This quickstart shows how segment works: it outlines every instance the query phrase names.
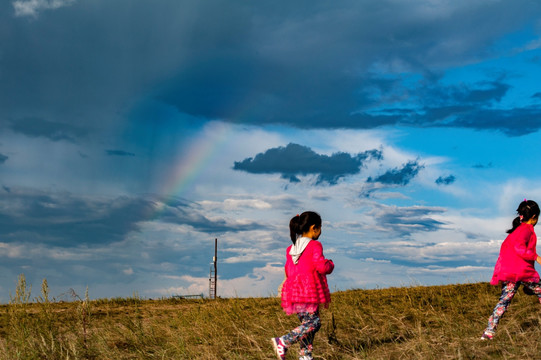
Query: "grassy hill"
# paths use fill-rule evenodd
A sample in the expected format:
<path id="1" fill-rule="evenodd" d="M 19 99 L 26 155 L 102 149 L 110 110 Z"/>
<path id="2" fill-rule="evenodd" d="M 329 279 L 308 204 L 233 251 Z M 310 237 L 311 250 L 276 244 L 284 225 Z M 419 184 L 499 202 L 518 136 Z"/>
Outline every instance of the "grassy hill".
<path id="1" fill-rule="evenodd" d="M 299 323 L 295 316 L 286 316 L 281 309 L 278 298 L 250 298 L 183 300 L 168 299 L 156 300 L 144 300 L 137 298 L 99 300 L 91 301 L 81 299 L 71 302 L 55 302 L 48 299 L 46 283 L 42 288 L 42 295 L 31 301 L 26 285 L 20 282 L 11 305 L 0 306 L 0 359 L 275 359 L 269 339 L 273 336 L 281 335 Z M 499 295 L 499 290 L 485 283 L 460 285 L 394 288 L 375 290 L 352 290 L 333 293 L 331 308 L 322 311 L 322 327 L 315 340 L 314 350 L 315 359 L 510 359 L 541 358 L 541 327 L 541 308 L 536 298 L 519 292 L 501 323 L 495 340 L 488 342 L 478 340 Z M 294 346 L 288 355 L 288 359 L 297 359 L 298 346 Z"/>

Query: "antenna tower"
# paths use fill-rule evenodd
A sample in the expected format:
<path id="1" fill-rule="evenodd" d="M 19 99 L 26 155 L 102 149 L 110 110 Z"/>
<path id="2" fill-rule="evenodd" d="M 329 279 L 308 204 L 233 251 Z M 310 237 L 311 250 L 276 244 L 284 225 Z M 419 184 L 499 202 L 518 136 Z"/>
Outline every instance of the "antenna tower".
<path id="1" fill-rule="evenodd" d="M 214 299 L 218 298 L 217 297 L 217 238 L 215 238 L 215 253 L 213 258 L 213 262 L 211 263 L 209 279 L 209 298 Z"/>

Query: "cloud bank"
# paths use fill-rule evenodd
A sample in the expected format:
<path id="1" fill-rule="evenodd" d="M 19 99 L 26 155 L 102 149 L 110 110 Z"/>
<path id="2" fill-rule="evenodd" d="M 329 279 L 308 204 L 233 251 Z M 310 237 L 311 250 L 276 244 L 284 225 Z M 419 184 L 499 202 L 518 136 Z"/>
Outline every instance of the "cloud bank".
<path id="1" fill-rule="evenodd" d="M 242 161 L 234 163 L 233 169 L 258 174 L 268 174 L 277 173 L 281 174 L 282 178 L 287 179 L 291 182 L 300 182 L 298 176 L 310 175 L 311 174 L 317 175 L 317 179 L 316 184 L 327 183 L 334 186 L 340 179 L 348 175 L 358 174 L 365 161 L 372 160 L 382 160 L 382 153 L 378 150 L 371 150 L 355 155 L 344 153 L 335 153 L 330 156 L 318 154 L 308 147 L 292 143 L 286 146 L 270 149 L 263 153 L 258 154 L 253 158 L 248 158 Z"/>
<path id="2" fill-rule="evenodd" d="M 456 177 L 453 175 L 448 175 L 450 176 L 443 177 L 441 176 L 436 179 L 435 183 L 438 185 L 449 185 L 455 182 L 456 181 Z"/>
<path id="3" fill-rule="evenodd" d="M 230 5 L 216 0 L 207 2 L 163 0 L 153 4 L 144 2 L 135 6 L 128 0 L 89 3 L 70 0 L 19 0 L 12 2 L 17 17 L 2 15 L 1 21 L 15 27 L 21 16 L 35 16 L 43 10 L 66 8 L 62 18 L 63 32 L 58 31 L 55 16 L 44 16 L 2 40 L 3 81 L 0 85 L 0 113 L 18 121 L 31 116 L 47 116 L 48 122 L 88 128 L 110 124 L 107 114 L 122 111 L 132 98 L 151 99 L 203 121 L 220 119 L 227 122 L 259 125 L 278 124 L 301 128 L 336 129 L 368 129 L 395 125 L 463 128 L 500 131 L 510 136 L 522 136 L 539 130 L 541 101 L 538 89 L 525 89 L 530 103 L 513 103 L 514 75 L 512 68 L 480 69 L 476 78 L 454 80 L 450 69 L 474 64 L 508 55 L 493 44 L 505 41 L 505 35 L 520 30 L 527 24 L 535 24 L 541 5 L 527 1 L 501 2 L 475 1 L 468 5 L 417 1 L 407 5 L 387 0 L 378 3 L 347 1 L 330 8 L 323 2 L 290 4 L 282 8 L 272 8 L 260 3 Z M 47 46 L 34 46 L 34 31 L 47 40 Z M 499 18 L 499 26 L 477 26 L 492 17 Z M 527 34 L 523 46 L 536 39 L 535 34 Z M 92 30 L 79 27 L 84 22 L 93 24 Z M 125 8 L 131 8 L 130 16 L 125 16 Z"/>
<path id="4" fill-rule="evenodd" d="M 419 172 L 419 171 L 425 167 L 417 161 L 410 161 L 401 167 L 403 168 L 397 168 L 391 169 L 385 172 L 385 173 L 374 178 L 370 177 L 367 180 L 368 183 L 379 183 L 389 185 L 399 185 L 404 186 L 408 184 Z"/>

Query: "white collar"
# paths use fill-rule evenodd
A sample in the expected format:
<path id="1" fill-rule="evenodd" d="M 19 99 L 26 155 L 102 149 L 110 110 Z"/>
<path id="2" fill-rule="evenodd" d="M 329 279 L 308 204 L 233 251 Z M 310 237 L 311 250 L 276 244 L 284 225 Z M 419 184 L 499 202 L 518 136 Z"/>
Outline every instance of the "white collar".
<path id="1" fill-rule="evenodd" d="M 292 257 L 293 263 L 297 264 L 300 257 L 307 246 L 308 244 L 312 239 L 307 237 L 301 237 L 296 240 L 296 241 L 294 245 L 290 249 L 289 253 Z"/>

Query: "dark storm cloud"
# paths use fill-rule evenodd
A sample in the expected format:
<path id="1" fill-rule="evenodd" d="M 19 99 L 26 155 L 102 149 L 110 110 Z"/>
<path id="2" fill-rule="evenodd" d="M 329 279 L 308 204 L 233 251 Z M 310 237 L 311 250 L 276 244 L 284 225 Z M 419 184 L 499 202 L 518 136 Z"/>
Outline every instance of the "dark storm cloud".
<path id="1" fill-rule="evenodd" d="M 258 154 L 253 158 L 248 158 L 242 161 L 234 163 L 234 169 L 257 174 L 267 174 L 278 173 L 291 182 L 299 182 L 298 175 L 318 175 L 317 184 L 328 183 L 332 185 L 336 184 L 339 179 L 349 175 L 358 174 L 364 162 L 370 159 L 382 160 L 382 153 L 378 150 L 372 150 L 354 155 L 341 152 L 332 154 L 331 156 L 318 154 L 308 147 L 291 143 L 284 147 L 272 148 L 263 153 Z"/>
<path id="2" fill-rule="evenodd" d="M 88 246 L 114 243 L 124 240 L 129 233 L 140 229 L 140 222 L 152 219 L 182 225 L 188 225 L 201 232 L 235 232 L 262 228 L 261 224 L 245 224 L 239 225 L 229 222 L 224 219 L 211 220 L 202 214 L 202 209 L 194 204 L 181 201 L 169 202 L 161 211 L 157 210 L 160 199 L 139 197 L 89 198 L 68 193 L 47 193 L 17 189 L 8 189 L 4 187 L 5 192 L 0 192 L 0 202 L 6 204 L 0 211 L 0 235 L 5 242 L 38 243 L 66 247 Z"/>
<path id="3" fill-rule="evenodd" d="M 5 163 L 8 159 L 9 157 L 5 155 L 0 153 L 0 164 L 1 164 Z"/>
<path id="4" fill-rule="evenodd" d="M 382 28 L 368 17 L 370 13 L 386 13 L 379 5 L 348 5 L 351 16 L 341 22 L 339 13 L 329 13 L 318 21 L 307 16 L 303 23 L 293 27 L 299 33 L 279 38 L 282 44 L 273 43 L 278 39 L 272 32 L 264 33 L 254 28 L 246 28 L 247 32 L 262 40 L 260 47 L 263 52 L 268 48 L 277 50 L 269 58 L 260 58 L 261 51 L 241 34 L 240 38 L 246 40 L 243 46 L 235 42 L 236 56 L 231 58 L 231 52 L 220 52 L 181 73 L 162 90 L 160 97 L 183 112 L 204 117 L 262 124 L 281 123 L 303 128 L 371 128 L 391 124 L 433 126 L 464 127 L 478 129 L 500 129 L 508 135 L 517 135 L 519 131 L 510 128 L 509 123 L 500 122 L 490 127 L 482 121 L 477 125 L 476 118 L 484 115 L 480 111 L 502 101 L 511 87 L 500 78 L 470 84 L 444 85 L 438 82 L 441 75 L 433 73 L 431 68 L 437 64 L 452 63 L 460 57 L 467 58 L 476 52 L 475 46 L 482 46 L 487 37 L 499 35 L 481 32 L 466 40 L 464 24 L 472 25 L 486 16 L 471 9 L 458 8 L 451 14 L 438 13 L 437 5 L 434 9 L 434 16 L 421 17 L 412 29 L 402 16 L 393 17 L 397 22 Z M 399 79 L 389 80 L 387 73 L 380 78 L 376 71 L 368 72 L 368 67 L 380 60 L 376 54 L 384 52 L 386 56 L 401 63 L 413 73 L 421 75 L 422 80 L 413 85 L 405 83 Z M 443 47 L 439 48 L 442 39 L 453 43 L 461 36 L 459 53 L 452 54 Z M 537 116 L 536 109 L 508 109 L 509 116 L 519 117 L 531 112 L 531 116 Z M 371 29 L 370 34 L 376 38 L 369 42 L 363 42 L 364 34 L 359 30 L 364 27 Z M 308 38 L 318 38 L 317 42 L 296 40 L 304 31 Z M 280 29 L 280 22 L 271 15 L 266 21 L 275 23 L 274 29 Z M 494 5 L 482 8 L 489 13 L 496 13 L 499 6 Z M 537 131 L 539 123 L 521 130 L 525 133 Z M 282 56 L 288 56 L 288 67 L 283 62 L 274 63 Z M 331 22 L 339 23 L 340 32 L 330 26 Z M 346 71 L 326 71 L 332 62 L 334 68 Z M 357 18 L 358 30 L 348 21 Z M 355 43 L 362 43 L 372 49 L 355 47 Z M 518 8 L 505 8 L 519 16 Z M 364 49 L 364 53 L 358 53 L 353 49 Z M 391 104 L 405 107 L 392 109 Z M 348 72 L 352 68 L 365 70 Z M 426 30 L 419 33 L 417 26 Z M 288 32 L 288 27 L 277 31 Z M 341 47 L 351 42 L 350 48 Z M 222 35 L 217 33 L 213 35 L 217 39 Z M 302 67 L 296 68 L 299 59 Z M 242 108 L 242 117 L 237 115 Z"/>
<path id="5" fill-rule="evenodd" d="M 26 117 L 11 122 L 9 127 L 12 131 L 23 134 L 30 137 L 42 137 L 47 138 L 53 141 L 59 141 L 63 140 L 75 143 L 77 140 L 86 136 L 88 132 L 81 128 L 69 124 L 50 121 L 38 118 Z"/>
<path id="6" fill-rule="evenodd" d="M 477 84 L 477 88 L 455 88 L 453 93 L 449 94 L 455 102 L 469 104 L 490 104 L 496 102 L 500 102 L 501 100 L 506 94 L 511 87 L 507 84 L 500 81 L 492 81 L 490 82 L 481 82 Z"/>
<path id="7" fill-rule="evenodd" d="M 482 109 L 457 116 L 456 120 L 451 121 L 452 126 L 461 127 L 465 127 L 482 130 L 499 130 L 510 136 L 520 136 L 536 132 L 541 128 L 541 108 L 533 107 L 509 110 L 502 110 Z"/>
<path id="8" fill-rule="evenodd" d="M 419 108 L 422 112 L 433 111 L 433 115 L 438 115 L 438 109 L 449 109 L 456 111 L 461 109 L 464 111 L 481 106 L 489 106 L 500 102 L 510 89 L 512 87 L 503 81 L 501 77 L 495 80 L 489 81 L 482 81 L 470 84 L 450 84 L 442 82 L 441 76 L 432 76 L 432 74 L 425 74 L 423 80 L 416 83 L 415 86 L 406 86 L 402 80 L 388 81 L 385 87 L 378 88 L 376 100 L 387 102 L 392 101 L 396 94 L 404 91 L 408 91 L 408 97 L 412 98 L 412 103 L 422 104 Z"/>
<path id="9" fill-rule="evenodd" d="M 405 3 L 393 1 L 347 1 L 331 5 L 325 2 L 292 2 L 279 7 L 259 2 L 231 3 L 217 0 L 201 2 L 164 0 L 135 3 L 129 0 L 103 1 L 77 1 L 39 2 L 15 16 L 13 2 L 0 3 L 0 44 L 2 79 L 0 86 L 0 119 L 45 118 L 56 124 L 76 124 L 83 129 L 90 127 L 106 128 L 121 120 L 117 115 L 136 99 L 155 97 L 175 107 L 181 112 L 201 118 L 260 124 L 280 123 L 304 128 L 370 128 L 391 124 L 438 125 L 437 121 L 420 117 L 408 117 L 406 113 L 376 113 L 375 109 L 390 108 L 401 95 L 415 90 L 395 79 L 391 81 L 377 74 L 408 72 L 421 75 L 424 81 L 434 81 L 436 69 L 478 61 L 494 51 L 493 44 L 505 34 L 521 30 L 524 24 L 535 23 L 541 4 L 523 1 L 457 4 L 439 3 Z M 508 86 L 496 80 L 485 82 L 484 87 L 447 94 L 455 101 L 484 106 L 505 96 Z M 57 133 L 49 129 L 43 129 L 33 136 L 46 136 L 53 139 L 77 139 L 77 134 L 69 131 Z M 425 103 L 424 109 L 433 113 L 451 108 L 451 103 L 441 106 Z M 447 121 L 448 126 L 486 128 L 467 121 Z M 491 18 L 498 18 L 498 26 L 477 26 Z M 524 131 L 533 131 L 539 126 L 532 122 Z M 32 132 L 27 126 L 20 131 Z"/>
<path id="10" fill-rule="evenodd" d="M 498 130 L 509 136 L 520 136 L 538 131 L 541 127 L 541 105 L 510 109 L 493 109 L 494 105 L 498 105 L 511 87 L 501 80 L 485 81 L 470 85 L 442 85 L 437 78 L 432 82 L 427 82 L 410 89 L 404 89 L 402 85 L 398 83 L 379 91 L 383 100 L 379 99 L 381 103 L 390 102 L 393 94 L 400 91 L 407 91 L 412 106 L 399 107 L 409 102 L 392 107 L 383 107 L 374 112 L 373 115 L 392 115 L 396 120 L 396 124 L 419 126 L 471 128 L 478 130 Z"/>
<path id="11" fill-rule="evenodd" d="M 397 233 L 397 236 L 409 235 L 416 232 L 436 231 L 440 229 L 445 225 L 443 222 L 433 219 L 431 216 L 435 214 L 440 214 L 445 212 L 444 208 L 417 206 L 405 207 L 388 206 L 380 205 L 373 210 L 368 214 L 374 217 L 378 227 L 386 231 Z"/>
<path id="12" fill-rule="evenodd" d="M 26 117 L 43 118 L 60 123 L 78 124 L 82 127 L 110 128 L 120 121 L 119 112 L 125 112 L 127 102 L 146 93 L 151 86 L 170 76 L 183 62 L 184 55 L 190 52 L 184 40 L 191 37 L 190 25 L 198 15 L 197 5 L 171 1 L 142 2 L 137 5 L 130 1 L 120 1 L 73 2 L 72 6 L 41 12 L 37 18 L 16 17 L 10 0 L 0 3 L 0 44 L 2 80 L 0 88 L 0 119 L 17 119 Z"/>
<path id="13" fill-rule="evenodd" d="M 206 216 L 203 208 L 199 205 L 195 203 L 186 201 L 182 199 L 174 198 L 160 201 L 165 203 L 163 209 L 157 213 L 156 218 L 163 222 L 182 225 L 188 225 L 199 231 L 209 233 L 240 232 L 261 229 L 265 229 L 264 225 L 255 222 L 238 224 L 227 220 L 224 218 L 210 219 Z"/>
<path id="14" fill-rule="evenodd" d="M 0 194 L 0 200 L 6 205 L 0 213 L 0 233 L 5 241 L 39 243 L 70 247 L 86 245 L 110 243 L 123 240 L 125 235 L 132 231 L 138 231 L 138 222 L 148 218 L 152 211 L 153 207 L 151 203 L 143 199 L 124 197 L 109 199 L 91 199 L 67 193 L 50 194 L 33 191 L 24 191 L 13 189 L 9 192 Z"/>
<path id="15" fill-rule="evenodd" d="M 403 168 L 397 168 L 391 169 L 376 178 L 368 177 L 367 182 L 371 183 L 371 182 L 384 184 L 391 185 L 406 185 L 417 175 L 420 170 L 424 168 L 424 165 L 419 164 L 418 161 L 410 161 L 401 167 Z"/>
<path id="16" fill-rule="evenodd" d="M 453 175 L 448 175 L 450 176 L 442 177 L 443 176 L 437 177 L 439 178 L 435 180 L 435 183 L 439 185 L 449 185 L 455 182 L 456 181 L 456 177 Z"/>
<path id="17" fill-rule="evenodd" d="M 107 155 L 112 156 L 127 156 L 132 157 L 136 156 L 134 153 L 128 152 L 121 150 L 106 150 Z"/>

